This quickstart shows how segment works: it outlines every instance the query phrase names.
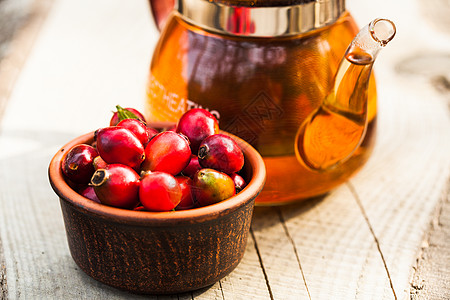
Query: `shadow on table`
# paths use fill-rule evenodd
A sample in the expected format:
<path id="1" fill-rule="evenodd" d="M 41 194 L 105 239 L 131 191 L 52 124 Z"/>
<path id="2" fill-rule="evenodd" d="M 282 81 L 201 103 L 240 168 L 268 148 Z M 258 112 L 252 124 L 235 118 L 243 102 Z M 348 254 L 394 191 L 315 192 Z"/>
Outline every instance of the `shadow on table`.
<path id="1" fill-rule="evenodd" d="M 325 200 L 328 194 L 323 195 L 293 203 L 279 206 L 256 206 L 254 210 L 252 222 L 252 229 L 257 230 L 261 230 L 265 228 L 278 225 L 280 222 L 283 223 L 291 218 L 304 214 L 314 208 Z"/>
<path id="2" fill-rule="evenodd" d="M 75 280 L 80 283 L 79 290 L 80 288 L 79 294 L 85 294 L 86 298 L 97 299 L 157 299 L 157 296 L 141 295 L 137 294 L 133 294 L 129 292 L 120 290 L 102 283 L 92 278 L 82 271 L 73 261 L 70 256 L 72 266 L 76 271 L 72 273 L 76 278 Z"/>

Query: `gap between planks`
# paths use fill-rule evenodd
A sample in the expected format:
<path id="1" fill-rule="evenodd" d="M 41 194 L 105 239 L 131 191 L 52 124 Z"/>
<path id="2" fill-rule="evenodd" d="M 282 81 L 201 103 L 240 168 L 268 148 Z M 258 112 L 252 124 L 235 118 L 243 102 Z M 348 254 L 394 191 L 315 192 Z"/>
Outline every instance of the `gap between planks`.
<path id="1" fill-rule="evenodd" d="M 387 264 L 382 251 L 380 245 L 379 241 L 375 233 L 368 217 L 363 206 L 359 196 L 355 188 L 349 180 L 346 184 L 350 190 L 358 206 L 359 207 L 368 227 L 376 244 L 377 249 L 379 253 L 388 277 L 389 283 L 395 299 L 397 299 L 397 297 L 390 274 Z"/>
<path id="2" fill-rule="evenodd" d="M 279 207 L 277 207 L 277 212 L 279 216 L 280 220 L 280 221 L 287 236 L 293 248 L 297 261 L 305 286 L 309 299 L 311 300 L 311 296 L 308 287 L 306 279 L 301 263 L 297 248 L 293 239 L 287 227 L 283 216 L 281 211 Z"/>
<path id="3" fill-rule="evenodd" d="M 368 231 L 375 243 L 377 253 L 382 262 L 381 269 L 385 271 L 387 279 L 389 283 L 389 289 L 394 299 L 398 299 L 388 267 L 378 239 L 367 214 L 363 206 L 360 198 L 354 186 L 349 182 L 346 183 L 351 196 L 357 205 L 357 210 L 360 211 L 363 223 L 366 224 Z M 273 211 L 272 216 L 279 219 L 280 224 L 282 228 L 280 232 L 286 236 L 286 240 L 292 248 L 294 254 L 293 258 L 295 257 L 306 291 L 305 298 L 314 299 L 313 295 L 311 295 L 311 290 L 308 285 L 307 274 L 302 266 L 301 261 L 302 253 L 298 248 L 286 222 L 286 219 L 283 214 L 285 212 L 279 207 L 272 207 Z M 259 260 L 260 265 L 265 278 L 266 284 L 270 294 L 270 298 L 273 299 L 279 298 L 274 295 L 274 291 L 272 289 L 273 285 L 270 281 L 272 276 L 269 276 L 267 268 L 264 263 L 266 259 L 260 250 L 260 246 L 258 242 L 260 237 L 256 236 L 252 225 L 251 232 L 251 236 L 255 243 L 255 247 Z M 314 203 L 311 204 L 315 207 Z"/>
<path id="4" fill-rule="evenodd" d="M 258 258 L 264 277 L 265 281 L 270 297 L 271 300 L 274 300 L 273 293 L 271 289 L 268 276 L 265 268 L 263 262 L 261 254 L 258 247 L 256 238 L 254 234 L 254 232 L 252 228 L 250 228 L 251 239 L 252 238 L 254 242 L 254 245 Z"/>

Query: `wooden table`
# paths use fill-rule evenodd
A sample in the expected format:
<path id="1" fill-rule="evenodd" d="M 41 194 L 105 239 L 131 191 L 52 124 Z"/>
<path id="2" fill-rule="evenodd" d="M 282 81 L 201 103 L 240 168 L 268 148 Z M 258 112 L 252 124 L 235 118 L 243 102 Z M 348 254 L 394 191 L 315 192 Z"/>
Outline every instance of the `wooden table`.
<path id="1" fill-rule="evenodd" d="M 450 213 L 449 193 L 450 157 L 450 66 L 450 27 L 446 19 L 450 8 L 448 2 L 433 12 L 440 2 L 412 0 L 387 1 L 347 0 L 347 6 L 361 25 L 376 17 L 386 17 L 396 21 L 398 32 L 396 38 L 380 55 L 375 67 L 379 90 L 379 124 L 377 146 L 367 165 L 351 180 L 324 197 L 289 206 L 256 208 L 246 252 L 241 264 L 228 276 L 209 288 L 181 295 L 144 297 L 125 293 L 96 282 L 77 268 L 69 253 L 59 202 L 48 182 L 47 169 L 50 159 L 61 145 L 82 133 L 104 126 L 116 104 L 142 107 L 149 62 L 158 34 L 151 19 L 147 1 L 100 0 L 96 1 L 45 0 L 33 2 L 33 13 L 28 23 L 17 32 L 9 46 L 10 53 L 0 61 L 0 100 L 2 112 L 0 142 L 0 298 L 29 299 L 288 299 L 450 299 Z"/>

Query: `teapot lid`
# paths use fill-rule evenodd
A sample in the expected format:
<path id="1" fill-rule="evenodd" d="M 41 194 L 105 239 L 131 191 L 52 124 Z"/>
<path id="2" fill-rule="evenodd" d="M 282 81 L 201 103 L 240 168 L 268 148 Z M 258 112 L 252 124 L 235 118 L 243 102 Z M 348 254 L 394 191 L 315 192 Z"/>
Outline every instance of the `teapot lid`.
<path id="1" fill-rule="evenodd" d="M 266 37 L 271 37 L 290 36 L 300 34 L 329 25 L 335 22 L 345 10 L 345 0 L 178 0 L 177 9 L 186 21 L 207 30 L 218 33 L 239 36 Z"/>

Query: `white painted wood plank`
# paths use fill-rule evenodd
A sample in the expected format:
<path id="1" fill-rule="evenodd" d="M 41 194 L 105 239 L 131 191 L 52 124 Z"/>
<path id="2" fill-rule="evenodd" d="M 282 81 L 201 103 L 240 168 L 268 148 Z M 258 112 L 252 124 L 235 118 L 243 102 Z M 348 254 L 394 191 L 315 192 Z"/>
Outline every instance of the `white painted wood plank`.
<path id="1" fill-rule="evenodd" d="M 393 299 L 393 294 L 389 282 L 388 277 L 374 239 L 358 206 L 353 195 L 347 187 L 343 186 L 324 198 L 318 198 L 300 205 L 290 205 L 282 208 L 283 218 L 296 247 L 301 263 L 307 286 L 312 299 Z"/>
<path id="2" fill-rule="evenodd" d="M 409 299 L 411 275 L 433 212 L 449 180 L 450 164 L 450 120 L 448 112 L 449 97 L 448 91 L 440 92 L 431 85 L 435 77 L 442 76 L 450 78 L 448 53 L 450 53 L 450 35 L 436 29 L 426 15 L 438 2 L 432 4 L 419 1 L 378 1 L 367 8 L 365 1 L 349 0 L 347 5 L 350 9 L 354 8 L 354 15 L 360 24 L 375 17 L 386 16 L 396 22 L 398 31 L 394 40 L 381 54 L 376 66 L 379 97 L 378 140 L 371 160 L 351 182 L 360 198 L 363 207 L 378 239 L 388 267 L 398 299 Z M 449 262 L 444 260 L 440 262 L 448 266 Z"/>
<path id="3" fill-rule="evenodd" d="M 191 294 L 194 296 L 194 299 L 218 299 L 222 300 L 223 299 L 223 295 L 221 287 L 220 282 L 216 282 L 216 283 L 209 287 L 195 291 Z"/>
<path id="4" fill-rule="evenodd" d="M 379 240 L 398 294 L 403 294 L 405 298 L 409 292 L 409 274 L 413 271 L 411 267 L 414 263 L 431 217 L 440 196 L 448 181 L 450 165 L 449 158 L 450 148 L 448 144 L 450 128 L 445 111 L 446 104 L 428 95 L 414 103 L 414 96 L 405 90 L 402 96 L 395 99 L 390 106 L 394 115 L 396 111 L 398 116 L 391 115 L 391 124 L 396 124 L 397 134 L 388 140 L 381 140 L 372 160 L 366 168 L 356 177 L 351 181 L 360 197 L 369 219 Z"/>

